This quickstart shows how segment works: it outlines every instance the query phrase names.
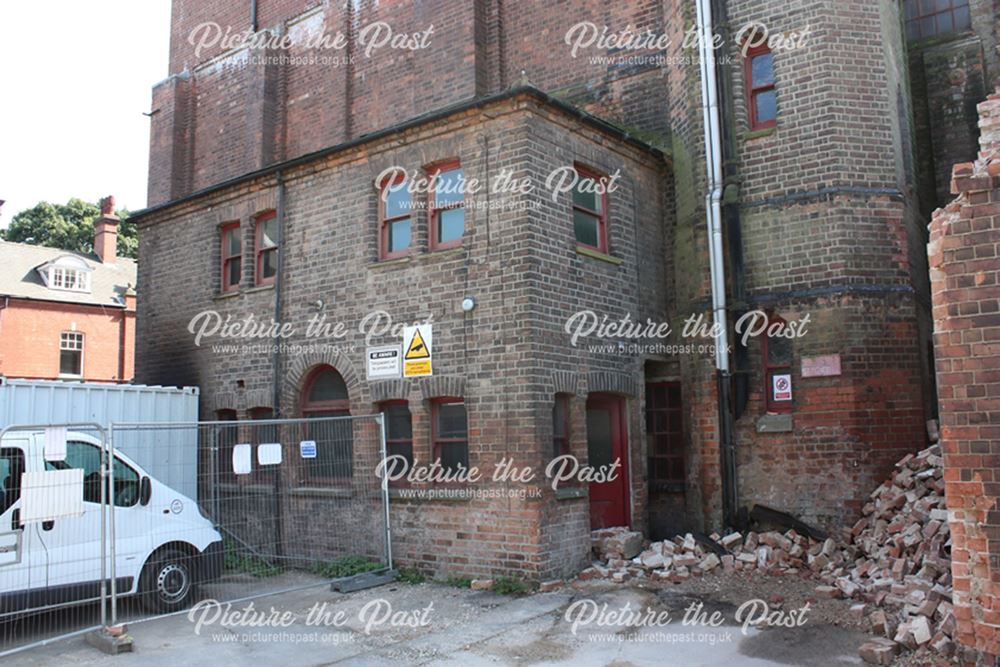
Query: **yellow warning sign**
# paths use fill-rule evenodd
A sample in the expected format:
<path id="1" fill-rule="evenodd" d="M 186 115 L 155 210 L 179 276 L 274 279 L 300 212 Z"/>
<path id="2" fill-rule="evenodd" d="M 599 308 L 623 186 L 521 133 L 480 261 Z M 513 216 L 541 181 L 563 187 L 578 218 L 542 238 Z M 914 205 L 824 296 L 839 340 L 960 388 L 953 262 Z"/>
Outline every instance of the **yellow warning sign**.
<path id="1" fill-rule="evenodd" d="M 415 328 L 415 332 L 410 342 L 405 355 L 407 361 L 423 359 L 431 359 L 430 351 L 420 332 L 419 328 Z"/>
<path id="2" fill-rule="evenodd" d="M 403 343 L 404 356 L 403 361 L 403 377 L 413 377 L 432 376 L 432 355 L 433 351 L 432 328 L 431 324 L 427 324 L 404 328 Z"/>

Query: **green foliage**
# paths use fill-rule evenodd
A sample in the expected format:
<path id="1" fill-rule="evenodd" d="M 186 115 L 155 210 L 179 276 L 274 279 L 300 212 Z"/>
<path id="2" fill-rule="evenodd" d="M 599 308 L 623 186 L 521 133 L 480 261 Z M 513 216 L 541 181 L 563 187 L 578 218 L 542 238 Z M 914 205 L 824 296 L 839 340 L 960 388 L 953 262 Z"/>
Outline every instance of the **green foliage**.
<path id="1" fill-rule="evenodd" d="M 259 578 L 276 576 L 282 572 L 281 568 L 274 566 L 262 559 L 247 553 L 245 549 L 241 549 L 234 540 L 226 539 L 224 543 L 224 567 L 226 571 L 246 573 Z"/>
<path id="2" fill-rule="evenodd" d="M 360 556 L 344 556 L 327 562 L 314 564 L 310 569 L 312 573 L 322 577 L 331 579 L 350 576 L 380 569 L 382 564 Z"/>
<path id="3" fill-rule="evenodd" d="M 472 579 L 468 578 L 454 576 L 450 576 L 442 581 L 443 584 L 458 588 L 470 588 Z"/>
<path id="4" fill-rule="evenodd" d="M 492 589 L 495 593 L 518 595 L 529 593 L 532 587 L 527 583 L 519 578 L 513 577 L 500 577 L 494 581 Z"/>
<path id="5" fill-rule="evenodd" d="M 7 229 L 0 231 L 0 239 L 17 242 L 88 253 L 93 251 L 94 230 L 93 221 L 100 213 L 99 205 L 72 198 L 65 204 L 53 204 L 42 201 L 34 207 L 20 212 L 15 215 Z M 119 256 L 136 258 L 138 242 L 136 227 L 126 222 L 130 212 L 123 209 L 115 213 L 123 220 L 118 229 L 117 252 Z"/>
<path id="6" fill-rule="evenodd" d="M 414 568 L 400 568 L 396 574 L 396 581 L 413 585 L 422 583 L 427 579 L 424 575 Z"/>

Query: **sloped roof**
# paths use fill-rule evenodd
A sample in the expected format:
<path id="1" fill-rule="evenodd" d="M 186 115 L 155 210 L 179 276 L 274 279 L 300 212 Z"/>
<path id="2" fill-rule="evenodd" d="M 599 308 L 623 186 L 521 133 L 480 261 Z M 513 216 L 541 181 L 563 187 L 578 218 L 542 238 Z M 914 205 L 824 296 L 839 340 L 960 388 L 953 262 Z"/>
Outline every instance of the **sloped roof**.
<path id="1" fill-rule="evenodd" d="M 115 264 L 103 264 L 94 253 L 83 253 L 20 243 L 0 241 L 0 296 L 5 296 L 68 303 L 114 307 L 124 307 L 124 294 L 131 287 L 135 288 L 137 272 L 135 260 L 118 257 Z M 75 257 L 83 261 L 91 270 L 91 289 L 89 293 L 48 288 L 37 270 L 41 266 L 65 256 Z"/>

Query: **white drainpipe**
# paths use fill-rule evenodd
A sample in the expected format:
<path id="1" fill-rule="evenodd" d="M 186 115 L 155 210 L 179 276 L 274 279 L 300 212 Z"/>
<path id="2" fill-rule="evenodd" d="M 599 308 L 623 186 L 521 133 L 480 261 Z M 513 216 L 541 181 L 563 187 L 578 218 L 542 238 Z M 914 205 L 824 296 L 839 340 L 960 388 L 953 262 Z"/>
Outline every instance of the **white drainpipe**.
<path id="1" fill-rule="evenodd" d="M 718 333 L 716 339 L 715 362 L 717 370 L 725 374 L 729 373 L 728 334 L 726 308 L 725 271 L 721 222 L 721 202 L 723 190 L 721 137 L 718 92 L 714 59 L 714 35 L 710 0 L 696 0 L 698 22 L 703 121 L 708 188 L 706 196 L 706 212 L 709 237 L 709 248 L 713 317 L 713 323 Z"/>

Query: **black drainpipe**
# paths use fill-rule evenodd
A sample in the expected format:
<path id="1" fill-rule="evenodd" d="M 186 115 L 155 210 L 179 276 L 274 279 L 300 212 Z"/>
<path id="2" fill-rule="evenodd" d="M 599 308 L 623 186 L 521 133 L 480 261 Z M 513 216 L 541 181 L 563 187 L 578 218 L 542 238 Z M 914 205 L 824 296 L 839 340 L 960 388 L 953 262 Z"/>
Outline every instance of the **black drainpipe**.
<path id="1" fill-rule="evenodd" d="M 258 0 L 251 0 L 250 7 L 251 29 L 252 32 L 256 33 L 258 28 Z"/>
<path id="2" fill-rule="evenodd" d="M 285 184 L 282 171 L 278 170 L 276 174 L 277 187 L 276 224 L 277 263 L 274 284 L 274 292 L 275 296 L 273 320 L 280 325 L 283 313 L 283 301 L 282 297 L 284 257 L 285 250 L 284 243 L 285 209 Z M 277 345 L 273 353 L 273 407 L 274 417 L 279 418 L 281 411 L 280 401 L 281 393 L 281 362 L 280 345 Z"/>
<path id="3" fill-rule="evenodd" d="M 744 261 L 739 201 L 740 179 L 733 107 L 734 94 L 731 69 L 725 57 L 729 49 L 723 51 L 715 61 L 719 101 L 720 124 L 722 135 L 723 177 L 724 188 L 722 205 L 723 225 L 725 237 L 729 284 L 730 321 L 737 321 L 747 310 Z M 747 522 L 747 508 L 741 505 L 738 482 L 735 433 L 735 423 L 745 411 L 748 399 L 749 369 L 748 348 L 734 335 L 730 377 L 718 377 L 720 429 L 722 452 L 724 506 L 727 511 L 725 519 L 728 524 L 743 529 Z M 722 36 L 724 45 L 729 45 L 731 36 L 726 1 L 712 0 L 713 29 Z"/>
<path id="4" fill-rule="evenodd" d="M 282 170 L 277 170 L 276 175 L 276 225 L 277 263 L 274 284 L 274 320 L 277 324 L 282 322 L 283 306 L 282 295 L 284 258 L 285 196 L 285 184 Z M 279 556 L 283 554 L 283 514 L 281 493 L 282 485 L 281 472 L 279 468 L 274 476 L 273 509 L 276 519 L 274 528 L 275 536 L 276 552 Z M 272 418 L 281 418 L 281 356 L 279 339 L 273 354 L 273 379 Z"/>

